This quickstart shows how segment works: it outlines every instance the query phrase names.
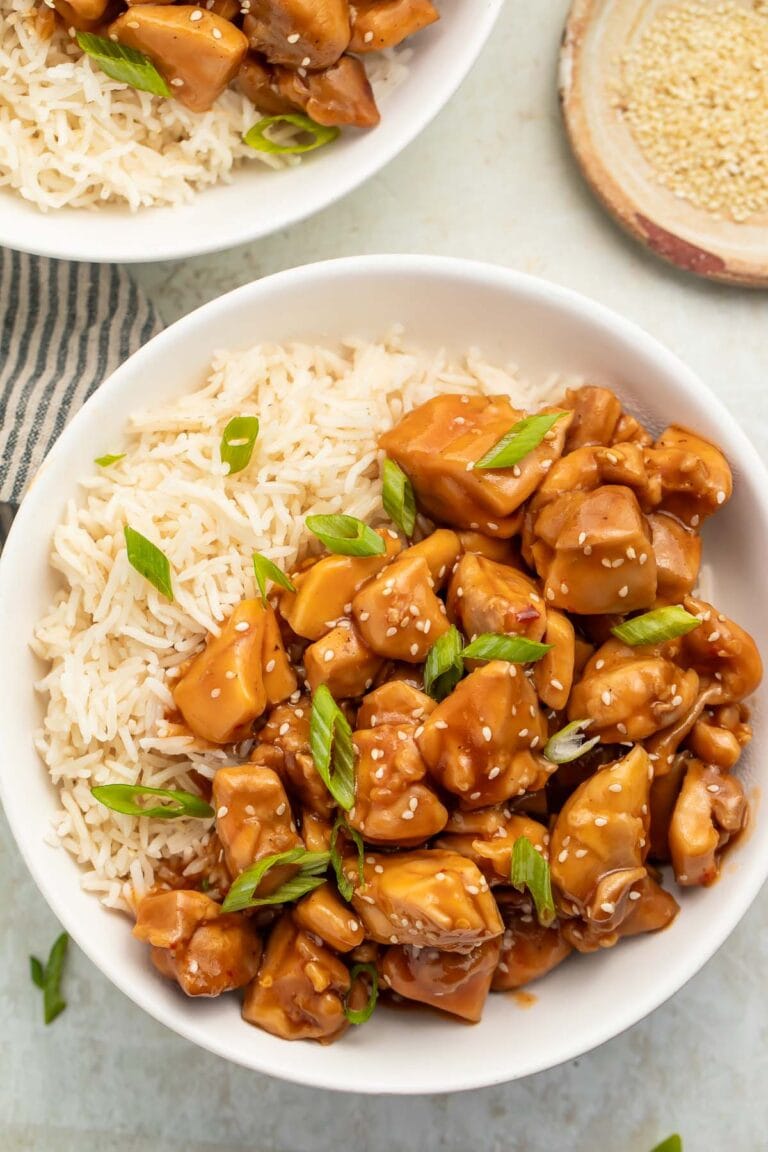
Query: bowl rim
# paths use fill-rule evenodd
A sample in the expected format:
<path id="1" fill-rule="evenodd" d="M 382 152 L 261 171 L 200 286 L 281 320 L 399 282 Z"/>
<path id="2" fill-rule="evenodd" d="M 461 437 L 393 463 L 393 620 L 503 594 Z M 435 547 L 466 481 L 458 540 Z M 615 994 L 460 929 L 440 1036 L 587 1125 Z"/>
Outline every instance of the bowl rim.
<path id="1" fill-rule="evenodd" d="M 136 264 L 185 259 L 231 249 L 267 237 L 301 222 L 327 209 L 358 188 L 384 168 L 419 136 L 452 98 L 474 66 L 504 7 L 504 0 L 481 0 L 471 27 L 471 35 L 463 39 L 464 51 L 456 60 L 456 67 L 439 70 L 426 98 L 403 117 L 401 129 L 381 136 L 381 146 L 364 154 L 363 162 L 343 165 L 341 177 L 316 201 L 310 196 L 287 201 L 279 197 L 272 202 L 271 211 L 249 224 L 247 215 L 229 213 L 231 223 L 220 237 L 210 237 L 204 228 L 195 227 L 194 211 L 199 199 L 223 186 L 223 182 L 195 193 L 189 204 L 143 208 L 134 213 L 126 209 L 115 223 L 115 241 L 108 251 L 90 235 L 87 224 L 91 210 L 74 208 L 52 209 L 50 215 L 61 218 L 61 228 L 55 231 L 56 240 L 47 242 L 36 239 L 35 223 L 40 211 L 31 203 L 28 232 L 19 236 L 19 220 L 11 216 L 6 227 L 4 213 L 0 210 L 0 245 L 36 256 L 82 262 Z M 136 217 L 153 211 L 162 212 L 186 211 L 190 213 L 189 226 L 184 229 L 185 242 L 179 244 L 177 239 L 154 241 L 152 251 L 138 251 L 131 237 L 131 223 Z M 79 236 L 83 234 L 75 252 L 67 239 L 72 235 Z M 6 190 L 10 197 L 23 199 L 16 190 Z M 77 229 L 68 229 L 67 223 L 77 219 Z M 239 174 L 235 171 L 232 184 L 236 183 Z"/>
<path id="2" fill-rule="evenodd" d="M 710 410 L 723 426 L 737 451 L 740 468 L 752 477 L 760 491 L 768 494 L 768 474 L 754 446 L 723 404 L 675 354 L 634 322 L 580 293 L 526 273 L 493 264 L 450 257 L 388 254 L 342 258 L 295 267 L 237 288 L 205 304 L 168 327 L 126 360 L 88 399 L 80 412 L 106 406 L 139 369 L 149 366 L 158 350 L 183 338 L 204 316 L 207 323 L 244 299 L 256 306 L 260 297 L 304 282 L 327 286 L 335 280 L 374 275 L 435 277 L 527 296 L 531 301 L 561 308 L 574 318 L 602 329 L 629 346 L 641 347 L 644 355 L 658 366 L 660 373 L 672 373 L 682 395 L 695 397 L 705 391 Z M 108 980 L 147 1013 L 179 1035 L 236 1064 L 305 1086 L 366 1094 L 415 1095 L 461 1091 L 496 1085 L 556 1067 L 595 1049 L 645 1018 L 689 981 L 722 946 L 751 905 L 768 875 L 768 836 L 763 837 L 761 851 L 749 869 L 743 869 L 732 900 L 719 909 L 706 942 L 677 975 L 660 972 L 651 988 L 616 1005 L 587 1040 L 568 1037 L 556 1062 L 531 1058 L 512 1077 L 504 1068 L 492 1076 L 464 1066 L 450 1072 L 443 1087 L 427 1089 L 401 1075 L 399 1083 L 368 1073 L 364 1086 L 349 1086 L 298 1062 L 287 1070 L 257 1056 L 252 1060 L 241 1059 L 195 1023 L 183 1020 L 161 1000 L 153 1001 L 131 985 L 129 977 L 94 956 L 66 899 L 59 899 L 47 881 L 48 870 L 37 863 L 27 848 L 28 836 L 14 824 L 8 803 L 10 775 L 0 773 L 0 801 L 6 810 L 14 840 L 39 890 L 68 933 Z M 12 594 L 26 522 L 32 522 L 46 497 L 46 484 L 34 484 L 23 500 L 0 561 L 0 602 Z M 54 444 L 47 461 L 58 459 L 78 440 L 79 412 Z M 13 722 L 0 692 L 0 729 Z M 761 498 L 768 519 L 768 495 Z"/>

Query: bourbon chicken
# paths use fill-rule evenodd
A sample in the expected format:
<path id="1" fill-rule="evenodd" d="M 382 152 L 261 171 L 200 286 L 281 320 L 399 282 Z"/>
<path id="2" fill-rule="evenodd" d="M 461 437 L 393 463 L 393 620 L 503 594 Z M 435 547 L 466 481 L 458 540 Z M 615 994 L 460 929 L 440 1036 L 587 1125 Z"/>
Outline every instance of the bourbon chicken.
<path id="1" fill-rule="evenodd" d="M 474 1023 L 489 995 L 527 986 L 576 954 L 601 951 L 674 922 L 685 887 L 712 884 L 748 817 L 748 798 L 735 770 L 752 736 L 747 701 L 762 679 L 762 661 L 749 633 L 695 592 L 702 552 L 699 526 L 726 504 L 733 488 L 729 466 L 718 448 L 683 428 L 669 427 L 655 440 L 608 389 L 586 385 L 538 413 L 523 413 L 505 396 L 437 395 L 406 415 L 379 440 L 402 494 L 372 526 L 338 516 L 309 518 L 308 528 L 326 547 L 308 543 L 302 558 L 271 590 L 244 599 L 183 669 L 173 688 L 176 730 L 192 733 L 196 749 L 216 749 L 208 868 L 183 888 L 156 890 L 138 903 L 135 936 L 150 945 L 153 965 L 191 997 L 242 990 L 244 1020 L 283 1038 L 331 1042 L 369 1017 L 376 1001 L 398 997 Z M 308 55 L 311 69 L 333 69 L 347 51 L 387 45 L 437 17 L 431 3 L 396 0 L 356 4 L 265 3 L 253 3 L 244 28 L 262 69 L 287 70 Z"/>
<path id="2" fill-rule="evenodd" d="M 200 0 L 196 4 L 161 0 L 52 0 L 53 15 L 68 29 L 97 36 L 142 54 L 145 68 L 154 71 L 154 84 L 147 89 L 177 99 L 193 112 L 207 112 L 229 86 L 237 88 L 263 117 L 306 115 L 308 132 L 315 126 L 369 128 L 379 123 L 380 115 L 363 60 L 370 54 L 395 48 L 439 19 L 439 11 L 430 0 L 374 0 L 352 3 L 347 0 Z M 285 151 L 304 151 L 300 143 L 294 148 L 284 144 Z M 111 42 L 101 46 L 101 54 L 110 54 Z M 82 48 L 93 51 L 93 43 L 82 40 Z M 125 80 L 133 83 L 135 72 Z"/>

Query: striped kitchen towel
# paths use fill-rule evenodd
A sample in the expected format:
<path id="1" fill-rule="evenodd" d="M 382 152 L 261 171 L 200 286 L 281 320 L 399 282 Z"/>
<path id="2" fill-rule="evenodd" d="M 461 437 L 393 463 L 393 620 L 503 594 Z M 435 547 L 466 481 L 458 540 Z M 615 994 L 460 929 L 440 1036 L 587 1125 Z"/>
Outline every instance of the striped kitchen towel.
<path id="1" fill-rule="evenodd" d="M 61 262 L 0 248 L 0 505 L 17 505 L 32 477 L 64 426 L 97 386 L 128 356 L 163 327 L 158 315 L 123 267 Z"/>

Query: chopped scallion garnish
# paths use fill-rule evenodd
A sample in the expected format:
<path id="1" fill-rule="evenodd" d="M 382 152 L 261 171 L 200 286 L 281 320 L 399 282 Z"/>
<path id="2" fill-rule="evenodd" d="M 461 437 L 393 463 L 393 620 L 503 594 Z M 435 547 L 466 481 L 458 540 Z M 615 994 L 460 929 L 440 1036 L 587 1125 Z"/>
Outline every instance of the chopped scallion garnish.
<path id="1" fill-rule="evenodd" d="M 447 632 L 443 634 L 429 650 L 423 671 L 424 689 L 433 699 L 439 701 L 446 697 L 456 686 L 462 677 L 464 669 L 462 656 L 463 640 L 461 635 L 455 627 L 451 626 Z"/>
<path id="2" fill-rule="evenodd" d="M 259 421 L 257 417 L 251 416 L 238 416 L 232 418 L 227 424 L 222 435 L 220 446 L 220 455 L 222 462 L 229 465 L 229 477 L 244 470 L 250 462 L 253 451 L 259 432 Z"/>
<path id="3" fill-rule="evenodd" d="M 261 906 L 294 902 L 323 884 L 330 857 L 328 852 L 309 852 L 301 846 L 288 851 L 264 857 L 238 876 L 231 886 L 222 905 L 222 912 L 235 912 Z M 298 864 L 298 872 L 272 893 L 261 897 L 255 895 L 265 876 L 275 867 Z"/>
<path id="4" fill-rule="evenodd" d="M 546 928 L 553 922 L 556 913 L 552 894 L 549 864 L 535 848 L 530 840 L 523 836 L 516 840 L 513 848 L 511 864 L 511 884 L 520 891 L 528 889 L 534 902 L 539 923 Z"/>
<path id="5" fill-rule="evenodd" d="M 330 552 L 337 554 L 362 557 L 368 557 L 383 554 L 386 550 L 385 541 L 371 527 L 355 517 L 342 514 L 334 515 L 311 515 L 306 518 L 306 527 L 317 536 Z"/>
<path id="6" fill-rule="evenodd" d="M 55 941 L 50 951 L 47 963 L 45 965 L 36 957 L 30 956 L 30 974 L 34 984 L 43 991 L 44 1021 L 47 1026 L 67 1007 L 61 993 L 61 983 L 68 945 L 69 935 L 64 931 Z"/>
<path id="7" fill-rule="evenodd" d="M 355 798 L 355 758 L 352 740 L 352 730 L 344 714 L 338 706 L 326 685 L 320 685 L 313 696 L 310 725 L 310 746 L 316 769 L 329 791 L 340 807 L 347 811 L 353 806 Z"/>
<path id="8" fill-rule="evenodd" d="M 474 465 L 474 469 L 503 469 L 513 467 L 541 444 L 545 437 L 557 422 L 562 419 L 565 413 L 543 413 L 527 417 L 517 423 L 479 460 Z"/>
<path id="9" fill-rule="evenodd" d="M 611 629 L 612 634 L 626 644 L 632 647 L 657 644 L 685 635 L 701 625 L 699 618 L 689 613 L 681 605 L 669 605 L 627 620 Z"/>
<path id="10" fill-rule="evenodd" d="M 391 459 L 385 458 L 382 470 L 382 499 L 385 512 L 405 536 L 410 538 L 414 531 L 416 519 L 416 507 L 414 490 L 410 480 L 403 470 Z"/>
<path id="11" fill-rule="evenodd" d="M 681 1137 L 675 1133 L 663 1141 L 654 1148 L 651 1152 L 683 1152 L 683 1146 Z"/>
<path id="12" fill-rule="evenodd" d="M 206 819 L 214 816 L 214 809 L 198 795 L 179 790 L 169 790 L 120 783 L 92 787 L 91 792 L 95 799 L 111 810 L 122 814 L 162 819 L 172 819 L 183 817 Z M 136 802 L 142 796 L 161 797 L 167 803 L 151 806 L 147 806 Z"/>
<path id="13" fill-rule="evenodd" d="M 121 460 L 125 457 L 125 453 L 120 453 L 118 454 L 108 454 L 95 458 L 94 463 L 100 467 L 107 467 Z"/>
<path id="14" fill-rule="evenodd" d="M 169 561 L 165 555 L 156 545 L 127 524 L 124 529 L 128 559 L 132 567 L 144 577 L 162 594 L 170 601 L 174 599 Z"/>
<path id="15" fill-rule="evenodd" d="M 286 574 L 269 559 L 258 553 L 253 553 L 253 561 L 254 573 L 263 604 L 267 604 L 266 587 L 266 581 L 269 580 L 292 593 L 296 591 L 295 587 Z"/>
<path id="16" fill-rule="evenodd" d="M 552 645 L 533 641 L 523 636 L 510 636 L 502 634 L 482 634 L 463 649 L 462 655 L 464 660 L 474 659 L 487 661 L 500 660 L 512 663 L 528 663 L 538 661 L 551 649 Z"/>
<path id="17" fill-rule="evenodd" d="M 133 48 L 88 32 L 78 31 L 75 36 L 79 47 L 98 64 L 102 71 L 113 79 L 128 84 L 134 88 L 167 98 L 171 97 L 172 93 L 167 83 L 148 56 Z"/>
<path id="18" fill-rule="evenodd" d="M 352 829 L 343 816 L 339 815 L 334 823 L 329 844 L 330 861 L 335 873 L 339 892 L 344 900 L 349 901 L 353 895 L 355 887 L 344 871 L 342 856 L 337 847 L 338 836 L 341 833 L 353 842 L 357 851 L 358 860 L 357 867 L 358 875 L 361 887 L 365 884 L 364 867 L 364 844 L 361 836 L 356 830 Z"/>
<path id="19" fill-rule="evenodd" d="M 345 1017 L 354 1025 L 361 1025 L 369 1020 L 376 1006 L 378 995 L 378 973 L 374 963 L 361 963 L 353 966 L 350 971 L 351 986 L 361 975 L 365 975 L 369 978 L 370 984 L 368 1001 L 365 1007 L 360 1010 L 351 1009 L 348 1005 L 349 995 L 347 995 L 344 1006 Z"/>
<path id="20" fill-rule="evenodd" d="M 338 128 L 321 125 L 302 113 L 287 113 L 262 118 L 245 133 L 243 140 L 249 147 L 261 152 L 275 154 L 301 154 L 320 148 L 334 141 L 340 134 Z M 311 137 L 309 141 L 294 141 L 288 144 L 280 144 L 266 135 L 267 128 L 285 124 L 297 128 Z"/>
<path id="21" fill-rule="evenodd" d="M 565 726 L 550 737 L 543 750 L 544 757 L 553 763 L 560 764 L 569 763 L 586 754 L 600 742 L 599 735 L 586 740 L 583 734 L 593 721 L 590 720 L 575 720 Z"/>

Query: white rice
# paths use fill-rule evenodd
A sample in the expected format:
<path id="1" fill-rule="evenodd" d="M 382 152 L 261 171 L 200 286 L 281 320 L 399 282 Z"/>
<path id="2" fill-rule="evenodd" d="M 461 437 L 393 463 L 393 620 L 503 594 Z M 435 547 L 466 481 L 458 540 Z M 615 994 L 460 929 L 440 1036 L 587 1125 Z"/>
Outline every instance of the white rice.
<path id="1" fill-rule="evenodd" d="M 472 351 L 460 362 L 404 349 L 398 332 L 379 344 L 348 341 L 335 349 L 298 344 L 285 347 L 262 345 L 245 351 L 218 354 L 204 388 L 132 419 L 123 444 L 94 445 L 94 453 L 126 452 L 124 459 L 85 478 L 83 500 L 71 501 L 53 540 L 51 563 L 64 577 L 55 602 L 37 628 L 33 647 L 50 669 L 38 686 L 47 707 L 37 746 L 61 798 L 52 835 L 84 865 L 83 885 L 113 907 L 127 907 L 133 888 L 140 895 L 152 882 L 161 861 L 191 865 L 205 853 L 207 824 L 197 820 L 156 821 L 114 814 L 92 799 L 90 786 L 115 781 L 196 790 L 190 770 L 212 777 L 227 753 L 198 748 L 190 736 L 169 733 L 164 717 L 170 705 L 174 670 L 201 646 L 242 597 L 255 595 L 250 554 L 257 550 L 288 569 L 307 548 L 306 514 L 344 512 L 374 523 L 383 518 L 376 439 L 406 411 L 438 392 L 507 393 L 519 407 L 536 406 L 552 388 L 532 394 L 512 369 L 494 368 Z M 156 543 L 170 560 L 176 600 L 170 604 L 128 565 L 123 534 L 126 522 Z M 231 417 L 248 413 L 259 416 L 260 433 L 249 468 L 229 478 L 219 456 L 220 433 Z"/>
<path id="2" fill-rule="evenodd" d="M 176 100 L 161 99 L 108 78 L 80 49 L 59 23 L 52 39 L 43 41 L 36 30 L 36 0 L 0 0 L 0 187 L 8 187 L 43 210 L 63 207 L 94 208 L 108 202 L 126 204 L 133 210 L 152 205 L 179 205 L 190 201 L 199 189 L 227 180 L 245 160 L 273 168 L 299 163 L 300 157 L 281 157 L 253 151 L 241 137 L 261 116 L 246 97 L 230 88 L 207 113 L 192 113 Z M 378 100 L 404 79 L 411 50 L 372 55 L 365 63 Z M 277 139 L 286 143 L 296 131 L 291 128 Z"/>

